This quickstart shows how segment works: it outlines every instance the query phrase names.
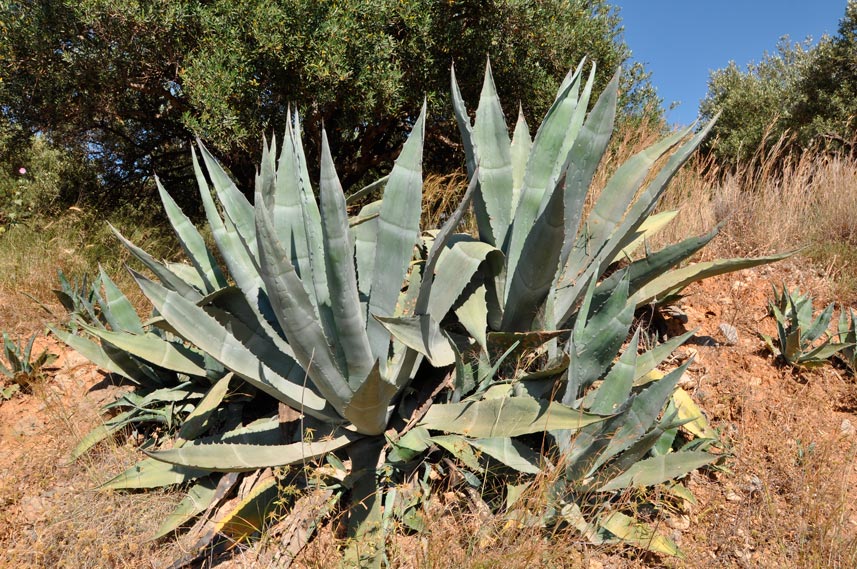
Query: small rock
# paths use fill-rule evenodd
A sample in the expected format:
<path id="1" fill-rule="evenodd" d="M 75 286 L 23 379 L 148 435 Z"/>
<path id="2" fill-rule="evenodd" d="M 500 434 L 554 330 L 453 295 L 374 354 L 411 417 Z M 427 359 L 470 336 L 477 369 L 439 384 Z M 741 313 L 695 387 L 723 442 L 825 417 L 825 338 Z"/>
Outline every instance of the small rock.
<path id="1" fill-rule="evenodd" d="M 681 531 L 685 531 L 689 529 L 691 524 L 689 516 L 685 515 L 682 515 L 671 517 L 666 520 L 666 524 L 671 528 L 675 530 Z"/>
<path id="2" fill-rule="evenodd" d="M 683 324 L 687 324 L 689 319 L 687 314 L 683 310 L 677 306 L 673 305 L 669 305 L 663 309 L 663 313 L 677 320 Z"/>
<path id="3" fill-rule="evenodd" d="M 737 345 L 739 341 L 738 333 L 736 328 L 728 323 L 723 322 L 719 324 L 719 328 L 726 340 L 726 344 L 732 346 Z"/>
<path id="4" fill-rule="evenodd" d="M 744 499 L 741 496 L 736 493 L 732 491 L 731 491 L 726 494 L 726 500 L 732 502 L 740 502 Z"/>
<path id="5" fill-rule="evenodd" d="M 21 515 L 27 522 L 32 523 L 39 521 L 46 509 L 46 505 L 43 499 L 38 496 L 26 496 L 20 500 Z"/>
<path id="6" fill-rule="evenodd" d="M 692 376 L 687 373 L 684 373 L 677 383 L 678 386 L 685 389 L 690 389 L 696 387 L 697 382 Z"/>
<path id="7" fill-rule="evenodd" d="M 44 425 L 42 421 L 36 417 L 27 417 L 20 420 L 15 424 L 14 429 L 15 434 L 22 436 L 30 436 L 38 433 Z"/>
<path id="8" fill-rule="evenodd" d="M 604 564 L 600 561 L 594 559 L 590 559 L 588 563 L 588 569 L 604 569 Z"/>
<path id="9" fill-rule="evenodd" d="M 857 428 L 853 425 L 849 419 L 843 419 L 840 428 L 841 433 L 846 436 L 854 436 L 857 432 Z"/>

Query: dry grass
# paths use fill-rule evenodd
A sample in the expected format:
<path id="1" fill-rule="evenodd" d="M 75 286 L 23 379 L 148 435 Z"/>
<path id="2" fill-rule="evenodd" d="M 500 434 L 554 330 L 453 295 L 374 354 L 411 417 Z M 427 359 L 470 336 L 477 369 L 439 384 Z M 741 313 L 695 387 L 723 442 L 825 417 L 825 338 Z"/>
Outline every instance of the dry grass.
<path id="1" fill-rule="evenodd" d="M 777 144 L 751 164 L 727 172 L 702 158 L 694 159 L 675 179 L 661 203 L 660 209 L 680 209 L 680 215 L 663 234 L 660 240 L 672 242 L 706 231 L 718 223 L 725 223 L 720 237 L 702 252 L 708 258 L 732 255 L 760 255 L 802 248 L 801 256 L 834 282 L 836 296 L 844 302 L 853 303 L 857 298 L 857 194 L 857 160 L 847 156 L 825 154 L 810 150 L 797 155 L 784 155 L 781 144 Z"/>
<path id="2" fill-rule="evenodd" d="M 139 309 L 148 310 L 146 301 L 125 269 L 125 264 L 140 268 L 109 230 L 105 220 L 96 216 L 71 211 L 54 221 L 34 219 L 30 224 L 14 226 L 0 236 L 0 330 L 8 331 L 14 336 L 27 336 L 43 328 L 45 324 L 56 321 L 64 315 L 64 311 L 51 291 L 59 286 L 57 271 L 62 270 L 70 280 L 87 276 L 91 279 L 97 275 L 100 264 Z M 136 220 L 119 218 L 111 220 L 125 236 L 157 257 L 173 258 L 179 253 L 178 246 L 165 228 Z M 31 296 L 49 307 L 56 317 L 50 315 L 22 293 Z"/>
<path id="3" fill-rule="evenodd" d="M 152 544 L 147 538 L 181 497 L 178 493 L 158 491 L 143 494 L 107 493 L 95 491 L 97 486 L 140 459 L 139 450 L 119 439 L 105 442 L 94 452 L 71 464 L 66 461 L 70 451 L 80 437 L 98 423 L 97 402 L 87 395 L 88 386 L 100 378 L 93 367 L 76 358 L 66 360 L 51 382 L 36 383 L 33 396 L 5 402 L 0 409 L 0 451 L 4 456 L 0 487 L 0 567 L 60 567 L 64 568 L 149 567 L 165 566 L 175 554 L 176 544 Z"/>
<path id="4" fill-rule="evenodd" d="M 857 412 L 855 382 L 831 370 L 809 374 L 798 381 L 751 354 L 721 365 L 720 354 L 710 356 L 719 372 L 708 377 L 703 407 L 715 409 L 711 418 L 733 439 L 733 475 L 693 476 L 691 484 L 701 503 L 692 515 L 693 526 L 680 543 L 691 561 L 686 564 L 644 556 L 637 551 L 591 548 L 570 530 L 547 535 L 543 530 L 509 526 L 503 518 L 483 517 L 453 501 L 438 500 L 427 533 L 420 535 L 394 534 L 389 553 L 395 567 L 642 567 L 654 565 L 716 567 L 851 567 L 857 565 L 854 498 L 856 443 L 839 432 L 840 417 Z M 76 465 L 61 464 L 77 438 L 98 421 L 95 406 L 76 406 L 83 393 L 46 384 L 28 399 L 45 419 L 37 439 L 0 438 L 0 452 L 13 454 L 14 471 L 0 477 L 0 566 L 45 567 L 156 567 L 181 554 L 182 543 L 153 544 L 144 540 L 181 496 L 174 493 L 99 494 L 90 489 L 139 459 L 139 452 L 121 442 L 105 445 Z M 857 296 L 857 191 L 857 162 L 845 157 L 806 153 L 787 158 L 776 144 L 758 154 L 754 163 L 729 172 L 701 159 L 693 159 L 671 184 L 660 209 L 680 209 L 680 216 L 657 240 L 663 243 L 702 233 L 725 221 L 721 236 L 701 254 L 707 258 L 759 254 L 805 247 L 802 257 L 837 285 L 834 294 L 849 303 Z M 27 335 L 53 320 L 20 294 L 21 290 L 50 303 L 58 267 L 70 275 L 94 274 L 100 260 L 141 308 L 143 301 L 120 267 L 129 257 L 92 217 L 74 215 L 38 229 L 19 226 L 0 237 L 0 328 Z M 426 179 L 423 227 L 438 227 L 462 196 L 466 182 L 462 174 Z M 661 136 L 658 124 L 641 130 L 620 132 L 596 175 L 595 188 L 601 188 L 617 165 Z M 302 556 L 303 567 L 331 567 L 341 545 L 328 529 Z M 158 249 L 160 257 L 176 255 L 176 248 L 159 240 L 166 230 L 124 224 L 120 229 L 134 241 Z M 3 421 L 35 411 L 14 400 L 2 407 Z M 776 388 L 746 383 L 762 374 L 772 375 Z M 251 558 L 239 566 L 254 566 Z"/>
<path id="5" fill-rule="evenodd" d="M 747 381 L 751 376 L 729 381 L 725 376 L 712 378 L 710 406 L 722 405 L 730 410 L 735 459 L 729 464 L 734 474 L 711 479 L 695 475 L 691 486 L 702 505 L 693 518 L 694 537 L 683 545 L 689 558 L 695 560 L 695 566 L 712 568 L 726 566 L 757 567 L 847 568 L 857 566 L 857 512 L 854 505 L 855 463 L 857 444 L 852 437 L 840 432 L 841 409 L 836 401 L 854 396 L 856 390 L 852 379 L 844 380 L 831 369 L 805 374 L 804 383 L 796 382 L 789 372 L 775 372 L 771 378 L 777 385 L 752 387 Z"/>

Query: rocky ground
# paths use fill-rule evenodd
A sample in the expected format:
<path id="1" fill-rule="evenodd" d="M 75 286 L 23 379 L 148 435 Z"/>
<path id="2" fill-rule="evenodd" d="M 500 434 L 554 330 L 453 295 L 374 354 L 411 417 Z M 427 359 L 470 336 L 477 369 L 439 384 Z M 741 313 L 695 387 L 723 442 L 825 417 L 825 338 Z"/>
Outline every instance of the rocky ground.
<path id="1" fill-rule="evenodd" d="M 857 381 L 844 367 L 828 366 L 803 374 L 777 366 L 756 333 L 775 331 L 766 310 L 772 283 L 798 286 L 815 294 L 817 309 L 831 300 L 827 281 L 795 260 L 775 266 L 755 269 L 691 286 L 680 305 L 687 319 L 668 320 L 670 330 L 699 328 L 695 339 L 674 354 L 674 364 L 692 356 L 695 360 L 682 383 L 723 434 L 732 455 L 724 471 L 692 475 L 688 482 L 698 503 L 667 518 L 660 530 L 672 536 L 686 554 L 685 561 L 642 555 L 637 552 L 580 548 L 580 554 L 552 566 L 615 567 L 857 567 Z M 182 543 L 150 543 L 146 537 L 180 496 L 167 493 L 125 495 L 99 493 L 92 489 L 137 459 L 133 436 L 107 444 L 74 465 L 67 462 L 69 450 L 98 420 L 98 406 L 113 398 L 117 388 L 83 358 L 48 339 L 39 344 L 60 356 L 46 377 L 32 386 L 32 392 L 0 403 L 0 567 L 163 567 L 181 551 Z M 441 530 L 424 541 L 421 555 L 410 554 L 401 566 L 438 567 L 519 566 L 513 549 L 495 562 L 490 552 L 448 556 L 432 540 L 445 539 Z M 229 562 L 235 566 L 254 566 L 253 556 L 245 554 Z M 331 559 L 308 556 L 304 565 L 323 567 Z M 738 341 L 728 331 L 733 326 Z"/>

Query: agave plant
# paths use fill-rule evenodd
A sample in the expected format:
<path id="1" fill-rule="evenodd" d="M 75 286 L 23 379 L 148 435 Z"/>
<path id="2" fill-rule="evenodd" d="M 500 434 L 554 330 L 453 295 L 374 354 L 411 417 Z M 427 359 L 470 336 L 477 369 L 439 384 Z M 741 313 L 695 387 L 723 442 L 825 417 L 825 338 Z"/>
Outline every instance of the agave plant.
<path id="1" fill-rule="evenodd" d="M 842 342 L 842 329 L 840 325 L 839 342 L 834 342 L 834 336 L 827 333 L 833 316 L 834 306 L 833 302 L 814 318 L 812 298 L 796 289 L 789 291 L 784 284 L 781 293 L 773 286 L 773 301 L 769 303 L 769 310 L 777 325 L 777 334 L 775 338 L 764 334 L 760 334 L 771 353 L 780 358 L 788 365 L 803 368 L 817 367 L 825 364 L 835 355 L 845 350 L 853 350 L 854 343 L 845 335 L 846 341 Z"/>
<path id="2" fill-rule="evenodd" d="M 0 399 L 9 399 L 18 392 L 29 390 L 33 381 L 42 373 L 43 368 L 50 365 L 58 357 L 45 349 L 34 357 L 32 352 L 37 335 L 35 334 L 25 343 L 16 343 L 5 331 L 2 335 L 3 345 L 3 351 L 8 367 L 0 362 L 0 375 L 5 376 L 9 383 L 0 390 Z"/>
<path id="3" fill-rule="evenodd" d="M 629 253 L 670 216 L 649 216 L 663 188 L 705 133 L 693 137 L 665 159 L 663 168 L 650 175 L 658 160 L 690 135 L 682 132 L 633 159 L 618 172 L 585 221 L 581 207 L 614 125 L 617 77 L 586 116 L 593 75 L 580 93 L 582 65 L 564 84 L 532 143 L 521 119 L 510 142 L 489 71 L 474 125 L 470 125 L 453 79 L 454 97 L 467 151 L 470 184 L 460 205 L 440 230 L 420 233 L 423 110 L 389 176 L 345 198 L 323 135 L 318 202 L 309 180 L 297 113 L 291 114 L 280 149 L 275 139 L 264 146 L 252 205 L 200 143 L 204 168 L 193 158 L 208 225 L 227 270 L 221 270 L 198 230 L 159 184 L 162 204 L 191 264 L 162 264 L 117 234 L 158 281 L 133 273 L 155 310 L 155 318 L 84 328 L 102 343 L 80 344 L 115 370 L 131 374 L 106 352 L 113 348 L 153 369 L 168 370 L 200 388 L 188 402 L 172 448 L 147 449 L 149 457 L 103 486 L 115 490 L 189 483 L 189 495 L 159 530 L 162 535 L 219 504 L 245 471 L 237 505 L 210 518 L 201 536 L 236 528 L 236 519 L 261 517 L 282 482 L 320 491 L 294 503 L 295 512 L 317 504 L 319 516 L 337 501 L 348 510 L 349 564 L 379 565 L 384 555 L 383 532 L 394 516 L 417 529 L 419 497 L 431 492 L 427 480 L 455 469 L 465 483 L 480 487 L 488 476 L 503 476 L 504 500 L 487 500 L 499 511 L 541 472 L 557 473 L 541 523 L 568 523 L 595 541 L 616 539 L 674 554 L 677 550 L 661 539 L 657 548 L 639 536 L 649 531 L 619 511 L 592 514 L 593 503 L 609 503 L 626 489 L 670 481 L 719 458 L 706 450 L 716 436 L 687 395 L 674 388 L 682 369 L 661 376 L 654 370 L 686 336 L 639 355 L 635 338 L 623 352 L 636 306 L 674 294 L 694 279 L 781 258 L 743 259 L 673 268 L 711 239 L 716 231 L 651 254 L 604 279 L 612 262 Z M 480 238 L 454 233 L 472 200 L 478 222 Z M 383 187 L 383 197 L 348 218 L 347 203 Z M 252 405 L 234 406 L 235 389 L 255 392 Z M 165 402 L 177 384 L 152 389 Z M 535 366 L 506 365 L 531 354 Z M 105 290 L 107 305 L 123 304 Z M 438 455 L 457 459 L 440 463 Z"/>
<path id="4" fill-rule="evenodd" d="M 502 267 L 485 277 L 483 285 L 472 294 L 486 301 L 466 303 L 457 313 L 461 321 L 478 339 L 485 336 L 484 330 L 511 332 L 562 328 L 572 321 L 590 282 L 598 282 L 593 305 L 600 306 L 625 274 L 629 280 L 629 301 L 638 306 L 670 299 L 689 284 L 700 279 L 782 259 L 789 254 L 751 259 L 720 260 L 676 268 L 716 236 L 718 228 L 703 236 L 690 238 L 632 262 L 625 272 L 602 278 L 617 261 L 624 260 L 650 236 L 674 218 L 674 211 L 651 215 L 669 182 L 707 134 L 714 121 L 693 134 L 693 127 L 679 131 L 632 157 L 615 172 L 586 216 L 584 206 L 597 168 L 608 146 L 615 122 L 619 75 L 618 71 L 587 115 L 595 71 L 594 63 L 584 86 L 583 63 L 563 81 L 555 101 L 532 140 L 524 116 L 520 111 L 511 140 L 488 64 L 478 107 L 472 125 L 452 72 L 453 104 L 465 147 L 469 177 L 479 180 L 474 203 L 480 241 L 496 247 L 502 254 Z"/>
<path id="5" fill-rule="evenodd" d="M 438 325 L 477 269 L 481 260 L 466 262 L 454 254 L 450 236 L 464 213 L 467 198 L 441 230 L 426 240 L 429 249 L 423 250 L 419 232 L 423 111 L 387 180 L 381 202 L 367 207 L 357 220 L 348 221 L 344 197 L 324 137 L 318 206 L 308 180 L 296 117 L 286 134 L 278 160 L 275 141 L 264 149 L 253 208 L 203 146 L 199 146 L 223 214 L 219 213 L 201 168 L 196 161 L 203 202 L 215 241 L 237 286 L 229 286 L 198 233 L 161 187 L 165 208 L 192 265 L 170 266 L 159 263 L 119 235 L 130 251 L 158 277 L 160 284 L 136 273 L 135 278 L 159 315 L 150 323 L 187 343 L 172 343 L 145 329 L 131 331 L 119 324 L 110 330 L 87 326 L 86 331 L 102 339 L 102 346 L 117 346 L 134 358 L 196 377 L 209 377 L 202 354 L 300 416 L 300 428 L 284 440 L 277 416 L 206 436 L 182 433 L 172 449 L 149 452 L 150 457 L 105 485 L 111 489 L 149 487 L 201 479 L 211 472 L 239 472 L 300 464 L 331 453 L 343 452 L 351 460 L 343 483 L 350 489 L 350 534 L 363 549 L 355 554 L 379 560 L 381 516 L 377 469 L 388 443 L 415 425 L 449 435 L 469 435 L 474 442 L 553 429 L 574 431 L 604 417 L 583 413 L 553 401 L 518 396 L 503 402 L 479 400 L 435 404 L 425 413 L 445 375 L 434 370 L 454 364 L 455 348 Z M 187 418 L 207 420 L 220 405 L 228 383 L 225 377 L 216 382 Z M 211 482 L 202 481 L 191 491 L 214 498 Z M 63 335 L 70 344 L 79 343 L 75 336 Z M 182 512 L 199 513 L 182 505 Z"/>

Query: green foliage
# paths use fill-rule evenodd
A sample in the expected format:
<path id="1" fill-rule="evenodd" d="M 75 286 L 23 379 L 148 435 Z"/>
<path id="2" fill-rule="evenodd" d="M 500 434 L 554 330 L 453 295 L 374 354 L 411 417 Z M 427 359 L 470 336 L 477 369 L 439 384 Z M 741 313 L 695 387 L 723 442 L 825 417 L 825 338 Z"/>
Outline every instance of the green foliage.
<path id="1" fill-rule="evenodd" d="M 323 120 L 347 187 L 372 172 L 387 171 L 425 96 L 436 113 L 427 122 L 427 165 L 439 169 L 457 161 L 448 114 L 446 65 L 455 60 L 467 77 L 475 75 L 473 53 L 489 54 L 502 64 L 496 70 L 506 96 L 519 101 L 538 118 L 548 109 L 560 75 L 585 53 L 609 69 L 627 61 L 630 52 L 622 41 L 619 14 L 604 1 L 560 0 L 539 3 L 411 0 L 312 1 L 118 2 L 111 0 L 54 0 L 34 4 L 4 0 L 0 56 L 5 63 L 0 95 L 3 116 L 26 136 L 40 131 L 56 146 L 90 158 L 108 197 L 118 202 L 153 191 L 150 175 L 155 171 L 183 204 L 191 204 L 193 173 L 185 144 L 199 134 L 246 188 L 252 185 L 258 133 L 270 129 L 282 132 L 288 104 L 307 111 L 311 162 L 316 163 Z M 634 114 L 653 107 L 654 93 L 642 68 L 634 66 L 623 86 L 623 108 Z M 465 84 L 465 95 L 474 94 L 479 84 Z M 606 83 L 606 78 L 596 84 L 596 94 Z"/>
<path id="2" fill-rule="evenodd" d="M 733 163 L 750 159 L 764 143 L 772 145 L 783 135 L 793 135 L 795 126 L 794 111 L 802 96 L 800 84 L 817 50 L 806 43 L 791 43 L 785 38 L 778 43 L 776 54 L 766 53 L 760 62 L 748 64 L 744 72 L 733 60 L 727 67 L 711 72 L 708 84 L 708 93 L 700 104 L 700 114 L 704 120 L 709 120 L 719 113 L 719 118 L 712 132 L 711 144 L 718 157 Z"/>
<path id="3" fill-rule="evenodd" d="M 613 270 L 672 218 L 669 213 L 650 217 L 671 179 L 707 134 L 713 122 L 694 135 L 690 129 L 674 133 L 629 159 L 610 179 L 584 218 L 584 206 L 597 168 L 607 149 L 616 116 L 618 79 L 616 75 L 587 115 L 595 71 L 594 64 L 584 82 L 583 65 L 566 77 L 550 110 L 532 140 L 522 113 L 510 138 L 489 65 L 480 100 L 472 125 L 453 74 L 454 105 L 466 152 L 469 177 L 479 182 L 473 205 L 481 243 L 496 248 L 495 258 L 502 259 L 502 266 L 486 265 L 480 288 L 472 291 L 473 302 L 465 302 L 456 315 L 476 339 L 485 338 L 485 330 L 504 333 L 567 327 L 576 315 L 589 286 L 596 286 L 592 307 L 601 307 L 626 277 L 629 289 L 628 309 L 672 299 L 686 286 L 700 279 L 782 259 L 789 254 L 751 259 L 731 259 L 680 266 L 716 236 L 718 228 L 706 235 L 690 238 L 656 252 L 649 252 L 620 272 Z M 491 348 L 483 342 L 482 347 L 490 354 Z"/>
<path id="4" fill-rule="evenodd" d="M 770 312 L 775 320 L 777 328 L 776 338 L 760 334 L 771 352 L 782 359 L 786 364 L 800 368 L 818 367 L 827 363 L 831 357 L 844 350 L 853 348 L 853 344 L 834 342 L 834 336 L 829 334 L 828 329 L 832 319 L 834 307 L 833 302 L 813 319 L 812 298 L 796 289 L 789 292 L 784 284 L 781 293 L 774 287 L 774 300 L 769 303 Z"/>
<path id="5" fill-rule="evenodd" d="M 792 44 L 784 37 L 778 45 L 776 53 L 766 53 L 760 62 L 749 64 L 743 72 L 735 62 L 710 74 L 707 94 L 700 106 L 700 114 L 706 120 L 721 112 L 721 117 L 713 131 L 714 150 L 718 157 L 731 163 L 749 159 L 765 142 L 772 144 L 784 136 L 799 149 L 815 145 L 834 150 L 853 151 L 855 135 L 854 117 L 857 112 L 857 75 L 853 63 L 857 53 L 857 2 L 849 0 L 835 36 L 823 36 L 814 46 L 810 41 Z"/>
<path id="6" fill-rule="evenodd" d="M 837 341 L 845 346 L 837 353 L 837 357 L 854 373 L 857 374 L 857 320 L 855 320 L 855 311 L 851 308 L 840 307 L 838 323 L 838 334 Z"/>
<path id="7" fill-rule="evenodd" d="M 94 188 L 94 175 L 78 157 L 52 143 L 42 136 L 35 136 L 29 139 L 21 136 L 19 129 L 9 128 L 4 131 L 0 127 L 0 235 L 12 224 L 25 223 L 37 215 L 48 216 L 57 214 L 62 207 L 74 204 L 80 195 Z"/>
<path id="8" fill-rule="evenodd" d="M 0 372 L 7 380 L 0 390 L 0 400 L 9 399 L 19 392 L 29 392 L 34 381 L 41 377 L 44 368 L 49 366 L 58 357 L 46 349 L 34 357 L 32 351 L 37 336 L 35 333 L 26 343 L 16 343 L 5 331 L 2 335 L 3 343 L 3 351 L 7 365 L 0 362 Z"/>
<path id="9" fill-rule="evenodd" d="M 348 511 L 346 565 L 380 566 L 384 553 L 384 532 L 395 518 L 417 531 L 433 478 L 481 490 L 470 495 L 477 508 L 519 520 L 524 512 L 512 506 L 520 492 L 544 490 L 545 510 L 523 518 L 538 527 L 570 524 L 593 543 L 621 542 L 671 555 L 681 555 L 673 542 L 621 511 L 630 489 L 661 485 L 720 459 L 713 447 L 717 437 L 686 393 L 675 388 L 684 366 L 664 375 L 654 371 L 690 333 L 640 354 L 637 333 L 623 351 L 637 306 L 670 297 L 695 279 L 781 258 L 722 261 L 673 269 L 713 238 L 716 232 L 655 252 L 608 277 L 604 273 L 670 219 L 649 216 L 667 183 L 705 134 L 675 133 L 622 166 L 586 219 L 581 215 L 591 179 L 611 136 L 618 100 L 618 73 L 588 114 L 595 69 L 584 84 L 582 66 L 567 76 L 532 142 L 522 118 L 510 140 L 490 71 L 472 125 L 454 80 L 453 93 L 471 179 L 463 200 L 438 231 L 421 232 L 422 159 L 427 112 L 423 109 L 389 175 L 372 186 L 384 194 L 352 216 L 323 131 L 318 191 L 311 185 L 298 114 L 289 111 L 284 136 L 264 144 L 252 205 L 204 145 L 192 157 L 201 198 L 218 256 L 165 188 L 158 185 L 164 208 L 189 263 L 161 263 L 116 232 L 117 237 L 156 279 L 134 272 L 137 283 L 155 308 L 153 319 L 140 320 L 103 273 L 99 318 L 79 326 L 98 342 L 58 332 L 69 345 L 86 345 L 96 362 L 139 383 L 138 391 L 113 406 L 122 410 L 77 450 L 137 419 L 159 421 L 178 434 L 171 444 L 147 446 L 147 458 L 102 486 L 108 489 L 132 489 L 191 483 L 190 493 L 158 533 L 166 534 L 203 512 L 222 508 L 212 521 L 201 520 L 204 548 L 218 532 L 247 535 L 227 526 L 251 510 L 260 518 L 276 495 L 271 475 L 299 488 L 316 489 Z M 476 211 L 480 238 L 454 233 L 472 201 Z M 241 480 L 239 505 L 223 504 L 223 496 Z M 547 486 L 541 474 L 554 473 Z"/>

